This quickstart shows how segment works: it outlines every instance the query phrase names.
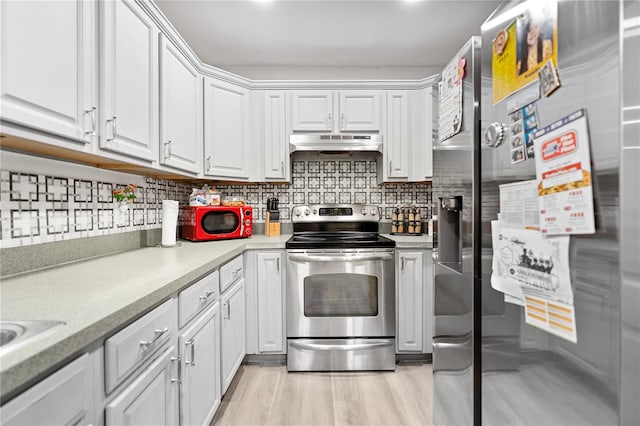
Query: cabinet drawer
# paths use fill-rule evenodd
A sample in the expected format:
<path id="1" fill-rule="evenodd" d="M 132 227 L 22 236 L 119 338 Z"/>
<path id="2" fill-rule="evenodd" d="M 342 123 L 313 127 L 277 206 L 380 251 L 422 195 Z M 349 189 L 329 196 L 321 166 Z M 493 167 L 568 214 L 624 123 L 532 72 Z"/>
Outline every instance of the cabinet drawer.
<path id="1" fill-rule="evenodd" d="M 72 362 L 29 389 L 22 394 L 0 408 L 0 417 L 2 425 L 8 426 L 17 425 L 66 425 L 89 424 L 94 422 L 93 402 L 92 359 L 89 355 L 85 354 L 78 359 Z"/>
<path id="2" fill-rule="evenodd" d="M 231 286 L 236 281 L 244 276 L 243 269 L 243 257 L 244 256 L 240 255 L 226 264 L 220 268 L 220 289 L 221 293 Z"/>
<path id="3" fill-rule="evenodd" d="M 107 394 L 111 391 L 135 370 L 155 353 L 169 340 L 175 335 L 175 305 L 172 298 L 151 311 L 107 340 L 105 344 L 105 383 Z"/>
<path id="4" fill-rule="evenodd" d="M 194 316 L 216 300 L 219 294 L 219 272 L 216 270 L 181 292 L 178 298 L 178 311 L 179 327 L 181 328 L 189 322 Z"/>

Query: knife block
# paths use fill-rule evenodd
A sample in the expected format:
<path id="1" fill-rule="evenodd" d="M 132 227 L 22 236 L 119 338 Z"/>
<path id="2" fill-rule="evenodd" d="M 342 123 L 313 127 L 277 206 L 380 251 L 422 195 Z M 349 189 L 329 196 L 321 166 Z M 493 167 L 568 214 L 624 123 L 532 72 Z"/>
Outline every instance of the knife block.
<path id="1" fill-rule="evenodd" d="M 278 215 L 277 214 L 271 215 L 271 212 L 267 211 L 265 219 L 265 236 L 281 236 L 281 228 Z M 272 217 L 276 217 L 273 220 Z"/>

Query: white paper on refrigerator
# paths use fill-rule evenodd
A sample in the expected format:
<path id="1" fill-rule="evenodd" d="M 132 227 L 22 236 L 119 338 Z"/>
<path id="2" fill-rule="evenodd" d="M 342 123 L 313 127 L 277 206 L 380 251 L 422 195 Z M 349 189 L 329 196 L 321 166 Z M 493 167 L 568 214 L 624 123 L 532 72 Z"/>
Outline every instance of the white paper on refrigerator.
<path id="1" fill-rule="evenodd" d="M 567 304 L 560 302 L 550 300 L 546 298 L 528 294 L 524 294 L 525 320 L 526 323 L 558 336 L 573 343 L 577 343 L 577 334 L 575 316 L 575 312 L 573 304 Z"/>
<path id="2" fill-rule="evenodd" d="M 548 235 L 590 234 L 595 232 L 590 152 L 586 117 L 583 110 L 580 110 L 536 132 L 534 141 L 536 174 L 538 185 L 538 198 L 541 233 Z"/>
<path id="3" fill-rule="evenodd" d="M 499 185 L 500 197 L 500 226 L 505 227 L 524 229 L 539 229 L 538 199 L 538 193 L 536 184 L 536 180 L 531 180 Z"/>
<path id="4" fill-rule="evenodd" d="M 529 294 L 537 295 L 551 300 L 573 305 L 573 294 L 570 277 L 569 262 L 569 236 L 553 237 L 544 237 L 539 231 L 501 227 L 499 221 L 492 221 L 493 261 L 493 268 L 491 282 L 493 288 L 516 298 L 523 299 L 525 291 Z"/>
<path id="5" fill-rule="evenodd" d="M 439 95 L 438 108 L 438 129 L 439 143 L 455 135 L 460 131 L 462 122 L 462 104 L 463 100 L 462 93 L 462 77 L 460 74 L 460 59 L 456 57 L 446 66 L 442 73 L 442 78 L 438 88 Z"/>

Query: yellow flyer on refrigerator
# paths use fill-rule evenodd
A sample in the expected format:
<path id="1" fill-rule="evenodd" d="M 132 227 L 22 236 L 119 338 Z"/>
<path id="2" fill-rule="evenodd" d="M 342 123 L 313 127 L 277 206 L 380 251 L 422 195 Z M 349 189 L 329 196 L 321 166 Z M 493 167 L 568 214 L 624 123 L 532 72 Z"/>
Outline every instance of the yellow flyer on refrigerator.
<path id="1" fill-rule="evenodd" d="M 540 231 L 547 235 L 590 234 L 595 232 L 591 164 L 586 114 L 582 109 L 536 132 L 534 140 L 536 175 L 537 181 Z"/>
<path id="2" fill-rule="evenodd" d="M 532 0 L 522 4 L 523 11 L 517 19 L 506 28 L 499 31 L 493 41 L 492 52 L 492 97 L 494 105 L 520 89 L 538 80 L 538 72 L 549 59 L 557 66 L 557 2 L 553 0 Z"/>

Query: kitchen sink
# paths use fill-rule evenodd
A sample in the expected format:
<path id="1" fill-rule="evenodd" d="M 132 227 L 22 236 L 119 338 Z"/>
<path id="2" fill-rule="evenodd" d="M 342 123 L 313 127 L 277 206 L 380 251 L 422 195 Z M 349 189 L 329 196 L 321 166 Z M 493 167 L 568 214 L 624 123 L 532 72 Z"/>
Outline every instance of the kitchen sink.
<path id="1" fill-rule="evenodd" d="M 66 323 L 60 321 L 8 320 L 0 320 L 0 355 L 12 350 L 24 343 L 37 337 L 41 337 L 45 332 Z"/>

